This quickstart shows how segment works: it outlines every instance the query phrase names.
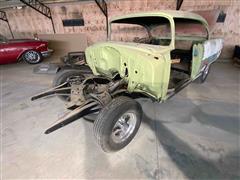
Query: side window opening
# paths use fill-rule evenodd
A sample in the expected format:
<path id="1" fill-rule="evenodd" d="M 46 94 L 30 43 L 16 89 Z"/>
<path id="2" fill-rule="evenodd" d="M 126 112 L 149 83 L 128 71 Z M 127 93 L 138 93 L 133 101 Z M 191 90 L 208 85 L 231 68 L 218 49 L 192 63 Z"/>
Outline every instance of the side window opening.
<path id="1" fill-rule="evenodd" d="M 193 61 L 193 48 L 194 44 L 196 44 L 201 43 L 207 39 L 208 35 L 207 31 L 204 25 L 200 22 L 196 20 L 187 19 L 181 18 L 176 18 L 174 19 L 175 25 L 175 49 L 171 51 L 171 58 L 172 62 L 171 67 L 171 74 L 170 79 L 171 79 L 170 83 L 169 88 L 175 88 L 180 85 L 185 80 L 190 78 L 191 77 L 192 67 L 194 62 Z"/>

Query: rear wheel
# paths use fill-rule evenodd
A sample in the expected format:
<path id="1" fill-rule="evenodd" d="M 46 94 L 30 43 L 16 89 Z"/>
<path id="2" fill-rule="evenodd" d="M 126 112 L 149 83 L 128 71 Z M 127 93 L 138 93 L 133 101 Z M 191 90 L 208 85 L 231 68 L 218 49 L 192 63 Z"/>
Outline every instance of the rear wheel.
<path id="1" fill-rule="evenodd" d="M 141 124 L 142 112 L 141 106 L 134 100 L 127 97 L 121 96 L 114 99 L 101 110 L 94 122 L 94 126 L 93 128 L 95 137 L 98 143 L 105 152 L 112 152 L 120 150 L 130 143 L 136 134 Z"/>
<path id="2" fill-rule="evenodd" d="M 62 87 L 70 87 L 71 85 L 71 83 L 77 82 L 81 83 L 85 78 L 85 76 L 78 70 L 67 69 L 69 70 L 62 70 L 58 72 L 53 81 L 53 85 L 51 86 L 55 87 L 60 85 L 66 82 L 68 82 Z M 67 91 L 62 93 L 66 94 L 64 93 L 69 94 L 69 95 L 58 95 L 59 98 L 64 101 L 68 101 L 70 100 L 70 90 L 65 90 Z"/>
<path id="3" fill-rule="evenodd" d="M 206 67 L 205 67 L 201 77 L 201 81 L 203 84 L 206 80 L 208 76 L 210 69 L 210 65 L 206 65 Z"/>
<path id="4" fill-rule="evenodd" d="M 29 50 L 31 51 L 28 51 L 23 54 L 23 58 L 27 63 L 32 64 L 36 64 L 41 62 L 42 60 L 42 55 L 38 52 L 33 50 Z"/>
<path id="5" fill-rule="evenodd" d="M 204 83 L 206 80 L 210 71 L 210 64 L 208 64 L 208 66 L 207 64 L 201 74 L 196 80 L 197 83 Z"/>

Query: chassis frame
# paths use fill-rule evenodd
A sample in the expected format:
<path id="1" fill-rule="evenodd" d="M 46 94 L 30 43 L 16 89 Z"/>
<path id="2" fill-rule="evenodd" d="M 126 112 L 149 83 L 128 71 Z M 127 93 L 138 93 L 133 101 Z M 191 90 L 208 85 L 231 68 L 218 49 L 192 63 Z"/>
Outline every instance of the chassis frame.
<path id="1" fill-rule="evenodd" d="M 76 70 L 83 74 L 86 78 L 82 81 L 78 79 L 74 81 L 70 79 L 67 81 L 57 86 L 43 92 L 32 97 L 31 100 L 34 101 L 39 99 L 46 98 L 54 96 L 70 96 L 71 100 L 72 101 L 66 102 L 67 109 L 72 110 L 61 118 L 53 125 L 45 131 L 45 134 L 49 134 L 58 129 L 63 127 L 80 118 L 95 112 L 99 111 L 114 98 L 121 95 L 133 98 L 133 99 L 141 97 L 149 98 L 153 101 L 158 101 L 147 94 L 139 93 L 129 93 L 127 89 L 127 83 L 123 78 L 119 78 L 119 74 L 116 74 L 114 79 L 109 78 L 101 76 L 97 76 L 91 73 L 87 65 L 73 66 L 61 69 L 62 71 L 67 70 Z M 176 90 L 169 94 L 166 100 L 171 98 L 183 89 L 194 80 L 188 79 L 179 86 Z M 64 87 L 70 82 L 71 87 Z M 162 103 L 162 100 L 157 102 Z"/>
<path id="2" fill-rule="evenodd" d="M 45 135 L 51 133 L 58 129 L 63 127 L 80 118 L 89 115 L 96 115 L 94 120 L 94 132 L 97 141 L 104 151 L 116 151 L 121 149 L 127 145 L 134 137 L 141 123 L 142 111 L 141 107 L 134 99 L 138 97 L 145 97 L 161 103 L 172 97 L 183 89 L 189 84 L 197 79 L 202 83 L 206 80 L 210 66 L 220 55 L 223 43 L 222 39 L 209 40 L 209 32 L 208 25 L 205 19 L 196 14 L 187 12 L 169 11 L 161 11 L 163 12 L 142 13 L 127 15 L 113 19 L 110 23 L 129 23 L 142 25 L 149 29 L 158 25 L 159 21 L 163 24 L 170 22 L 171 31 L 170 44 L 168 45 L 147 44 L 139 42 L 131 43 L 114 42 L 112 41 L 97 43 L 87 48 L 84 54 L 80 51 L 81 59 L 80 65 L 69 65 L 59 71 L 56 78 L 66 78 L 62 81 L 59 81 L 50 89 L 33 97 L 32 100 L 54 96 L 59 96 L 65 100 L 67 109 L 71 111 L 66 114 L 53 125 L 45 131 Z M 203 25 L 207 33 L 206 37 L 193 37 L 185 39 L 176 39 L 180 37 L 175 36 L 175 19 L 179 19 L 179 22 L 185 22 L 185 20 L 194 21 Z M 175 40 L 186 40 L 192 42 L 192 49 L 185 51 L 175 47 Z M 180 69 L 175 65 L 183 65 L 187 56 L 187 69 Z M 111 37 L 111 26 L 109 26 L 109 37 L 109 41 Z M 151 20 L 149 25 L 145 18 Z"/>

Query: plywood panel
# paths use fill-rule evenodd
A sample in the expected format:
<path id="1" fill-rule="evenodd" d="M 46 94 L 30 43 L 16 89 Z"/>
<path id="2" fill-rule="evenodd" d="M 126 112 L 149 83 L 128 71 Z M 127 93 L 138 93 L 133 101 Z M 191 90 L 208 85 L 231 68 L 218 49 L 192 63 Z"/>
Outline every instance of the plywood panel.
<path id="1" fill-rule="evenodd" d="M 38 35 L 40 39 L 47 40 L 49 43 L 49 48 L 54 49 L 56 55 L 61 56 L 65 55 L 69 52 L 72 52 L 83 51 L 86 49 L 87 45 L 87 38 L 85 34 L 79 33 L 81 34 L 42 34 Z"/>
<path id="2" fill-rule="evenodd" d="M 86 34 L 88 43 L 91 44 L 95 42 L 106 40 L 106 29 L 105 18 L 93 0 L 89 2 L 66 3 L 60 4 L 55 4 L 49 5 L 52 11 L 53 20 L 55 25 L 56 31 L 59 34 L 75 34 L 82 33 Z M 232 55 L 234 45 L 240 43 L 240 22 L 238 17 L 240 17 L 240 0 L 184 0 L 181 9 L 188 11 L 204 11 L 208 10 L 212 11 L 223 10 L 228 14 L 224 23 L 211 23 L 211 29 L 212 37 L 219 37 L 224 38 L 225 43 L 222 58 L 230 58 Z M 34 33 L 43 34 L 52 34 L 53 32 L 50 20 L 30 8 L 26 7 L 19 10 L 15 9 L 10 9 L 6 11 L 14 34 L 17 38 L 28 37 L 33 37 Z M 151 11 L 170 9 L 176 9 L 176 0 L 112 0 L 108 1 L 109 11 L 109 18 L 116 16 L 134 12 Z M 82 16 L 85 22 L 85 26 L 77 27 L 63 27 L 62 23 L 62 19 L 70 19 L 78 16 Z M 0 32 L 6 36 L 11 37 L 7 25 L 1 22 L 0 23 Z"/>

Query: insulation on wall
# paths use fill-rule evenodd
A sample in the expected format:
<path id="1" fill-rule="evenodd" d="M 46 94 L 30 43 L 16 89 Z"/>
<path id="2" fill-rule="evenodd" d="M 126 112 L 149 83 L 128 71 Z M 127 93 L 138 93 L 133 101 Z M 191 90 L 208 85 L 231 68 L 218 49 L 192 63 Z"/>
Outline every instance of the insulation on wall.
<path id="1" fill-rule="evenodd" d="M 56 31 L 56 33 L 62 34 L 81 33 L 85 33 L 89 44 L 100 41 L 106 40 L 106 22 L 103 14 L 94 1 L 87 2 L 84 2 L 53 4 L 48 5 L 51 9 Z M 222 10 L 226 13 L 226 18 L 224 23 L 211 23 L 211 37 L 219 37 L 224 39 L 224 47 L 222 55 L 222 58 L 228 58 L 232 56 L 233 50 L 235 45 L 240 43 L 240 22 L 238 17 L 240 17 L 240 1 L 236 0 L 200 0 L 196 1 L 190 0 L 184 0 L 182 5 L 181 10 L 191 11 Z M 53 32 L 51 21 L 42 15 L 28 7 L 25 7 L 21 9 L 10 9 L 6 10 L 10 25 L 16 38 L 31 37 L 36 33 L 41 34 L 52 34 Z M 163 10 L 176 8 L 176 0 L 112 0 L 108 2 L 109 18 L 116 16 L 134 12 L 151 11 Z M 80 17 L 84 19 L 84 26 L 64 27 L 62 23 L 62 19 L 72 19 Z M 11 38 L 11 34 L 10 34 L 6 23 L 0 21 L 0 33 L 10 38 Z"/>

